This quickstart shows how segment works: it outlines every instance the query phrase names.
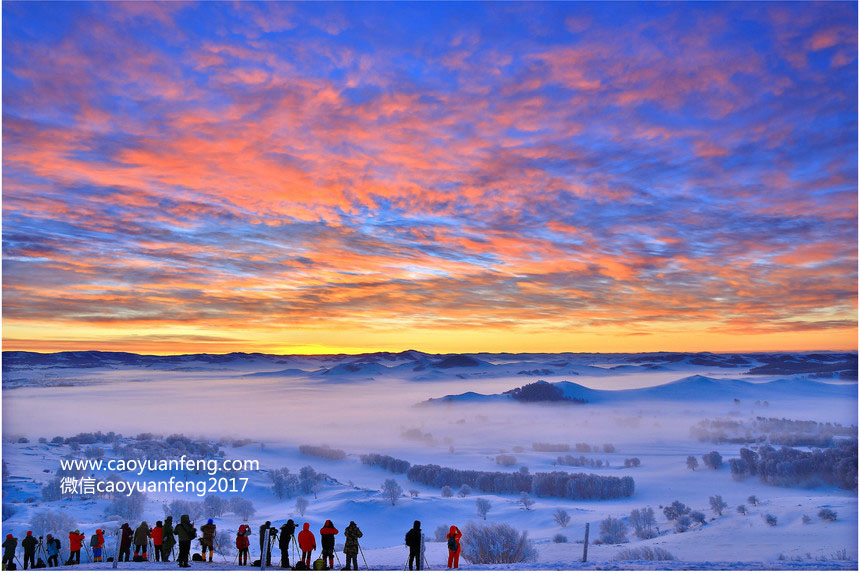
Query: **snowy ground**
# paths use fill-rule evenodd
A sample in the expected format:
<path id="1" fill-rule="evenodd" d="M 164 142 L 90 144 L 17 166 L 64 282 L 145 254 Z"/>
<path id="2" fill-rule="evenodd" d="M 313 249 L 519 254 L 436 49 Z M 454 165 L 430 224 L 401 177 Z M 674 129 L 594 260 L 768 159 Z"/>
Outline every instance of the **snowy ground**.
<path id="1" fill-rule="evenodd" d="M 487 522 L 504 522 L 528 531 L 538 550 L 538 561 L 514 566 L 460 565 L 472 569 L 857 569 L 857 492 L 824 485 L 809 489 L 774 487 L 752 478 L 734 482 L 728 469 L 688 471 L 685 457 L 717 450 L 725 459 L 738 456 L 739 445 L 702 443 L 691 438 L 689 428 L 707 417 L 746 420 L 760 416 L 857 424 L 856 384 L 846 396 L 797 391 L 776 393 L 764 404 L 749 400 L 735 401 L 731 392 L 692 396 L 665 402 L 623 402 L 586 406 L 474 403 L 414 407 L 423 400 L 471 391 L 492 395 L 540 379 L 552 381 L 569 380 L 593 388 L 616 390 L 654 386 L 697 374 L 714 378 L 767 382 L 787 376 L 749 376 L 748 368 L 718 368 L 681 362 L 648 372 L 637 366 L 613 370 L 566 358 L 564 368 L 556 354 L 529 358 L 529 365 L 499 359 L 492 365 L 417 372 L 401 360 L 323 375 L 311 359 L 278 365 L 245 362 L 168 370 L 162 367 L 34 368 L 4 374 L 2 455 L 10 474 L 3 484 L 3 504 L 13 504 L 18 511 L 3 523 L 3 532 L 22 536 L 35 512 L 46 509 L 71 513 L 87 535 L 100 526 L 112 531 L 119 523 L 105 520 L 106 500 L 39 502 L 41 489 L 70 447 L 36 443 L 39 437 L 70 436 L 80 431 L 182 433 L 212 441 L 225 437 L 253 439 L 247 446 L 222 448 L 230 459 L 259 459 L 262 471 L 248 473 L 249 489 L 241 495 L 253 501 L 258 513 L 250 520 L 254 529 L 267 518 L 277 527 L 287 519 L 308 521 L 316 532 L 328 518 L 341 530 L 352 519 L 365 531 L 362 546 L 371 569 L 402 570 L 406 559 L 403 536 L 417 518 L 430 539 L 437 526 L 478 521 L 474 502 L 479 496 L 492 502 Z M 362 465 L 357 456 L 371 452 L 390 455 L 417 464 L 432 463 L 460 469 L 511 471 L 525 465 L 531 473 L 557 470 L 634 477 L 637 490 L 632 498 L 597 501 L 539 498 L 529 511 L 518 504 L 519 495 L 470 494 L 445 499 L 438 489 L 407 481 L 406 476 Z M 656 512 L 660 536 L 618 545 L 589 545 L 588 562 L 581 564 L 583 527 L 590 522 L 592 543 L 598 535 L 600 521 L 609 516 L 626 518 L 632 509 L 650 507 Z M 294 473 L 308 464 L 336 479 L 321 489 L 302 518 L 295 511 L 295 499 L 278 500 L 271 492 L 267 470 L 286 466 Z M 607 468 L 579 468 L 553 465 L 558 453 L 533 451 L 533 442 L 613 444 L 616 452 L 583 454 L 609 463 Z M 677 499 L 708 516 L 707 524 L 676 534 L 660 508 Z M 621 549 L 653 545 L 674 554 L 675 562 L 614 561 Z M 328 445 L 348 452 L 344 461 L 330 461 L 301 455 L 299 444 Z M 177 498 L 199 500 L 193 495 L 151 494 L 143 517 L 151 524 L 164 516 L 161 505 Z M 394 478 L 404 490 L 418 490 L 414 499 L 404 494 L 393 507 L 379 492 L 383 480 Z M 444 568 L 447 551 L 442 543 L 429 542 L 428 559 L 432 568 Z M 233 536 L 241 520 L 228 512 L 214 522 Z M 722 516 L 715 516 L 707 500 L 720 494 L 729 506 Z M 494 462 L 501 451 L 518 458 L 516 466 L 505 469 Z M 404 439 L 404 431 L 416 428 L 433 438 L 424 442 Z M 552 520 L 556 509 L 565 509 L 572 518 L 564 529 Z M 838 512 L 836 522 L 823 522 L 816 517 L 822 507 Z M 517 371 L 566 370 L 562 374 L 520 375 Z M 120 568 L 164 568 L 164 564 L 122 564 Z M 623 468 L 625 458 L 639 457 L 641 467 Z M 765 513 L 778 517 L 775 528 L 764 522 Z M 569 538 L 565 544 L 550 541 L 558 532 Z M 194 564 L 195 568 L 225 568 L 224 564 Z M 756 508 L 746 503 L 750 494 L 762 501 Z M 739 503 L 749 506 L 747 516 L 734 511 Z M 289 367 L 302 373 L 272 374 Z M 167 474 L 152 474 L 145 479 L 165 479 Z M 613 357 L 609 366 L 617 366 L 624 359 Z M 30 443 L 14 443 L 23 435 Z"/>

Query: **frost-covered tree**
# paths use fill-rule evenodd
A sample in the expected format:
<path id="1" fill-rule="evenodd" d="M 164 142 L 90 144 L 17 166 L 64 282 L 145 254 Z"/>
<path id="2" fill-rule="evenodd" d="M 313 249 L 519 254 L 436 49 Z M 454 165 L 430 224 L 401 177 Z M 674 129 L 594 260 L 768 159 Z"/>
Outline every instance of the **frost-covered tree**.
<path id="1" fill-rule="evenodd" d="M 272 483 L 272 492 L 278 499 L 291 498 L 299 488 L 299 478 L 291 473 L 287 467 L 274 469 L 269 472 L 269 478 Z M 313 484 L 308 484 L 311 488 Z"/>
<path id="2" fill-rule="evenodd" d="M 388 500 L 392 505 L 396 505 L 396 502 L 403 493 L 401 486 L 393 479 L 386 479 L 382 485 L 382 491 L 384 498 Z"/>
<path id="3" fill-rule="evenodd" d="M 486 520 L 487 515 L 492 506 L 491 502 L 483 498 L 476 498 L 476 510 L 478 515 L 484 520 Z"/>
<path id="4" fill-rule="evenodd" d="M 653 529 L 656 524 L 656 520 L 654 512 L 650 506 L 646 508 L 632 510 L 628 520 L 629 524 L 634 528 L 634 533 L 641 539 L 649 539 L 655 536 Z"/>
<path id="5" fill-rule="evenodd" d="M 229 532 L 224 530 L 217 530 L 215 539 L 214 548 L 215 552 L 222 556 L 227 556 L 232 552 L 233 546 L 232 538 Z"/>
<path id="6" fill-rule="evenodd" d="M 409 491 L 410 497 L 414 499 L 418 497 L 420 492 L 416 489 L 410 489 Z"/>
<path id="7" fill-rule="evenodd" d="M 444 524 L 436 527 L 434 531 L 434 541 L 441 542 L 446 540 L 447 535 L 449 531 L 449 526 Z"/>
<path id="8" fill-rule="evenodd" d="M 221 517 L 226 512 L 227 512 L 230 506 L 229 501 L 214 494 L 208 494 L 203 501 L 203 508 L 205 516 L 212 517 Z"/>
<path id="9" fill-rule="evenodd" d="M 722 457 L 719 453 L 715 451 L 711 451 L 711 452 L 702 456 L 702 459 L 705 466 L 711 469 L 715 470 L 719 469 L 722 465 Z"/>
<path id="10" fill-rule="evenodd" d="M 721 516 L 724 509 L 728 507 L 727 503 L 723 501 L 721 495 L 715 495 L 709 497 L 709 503 L 712 510 L 719 516 Z"/>
<path id="11" fill-rule="evenodd" d="M 560 527 L 564 528 L 568 526 L 570 522 L 570 516 L 566 510 L 562 509 L 557 509 L 553 515 L 554 520 Z"/>
<path id="12" fill-rule="evenodd" d="M 99 460 L 103 458 L 105 453 L 103 448 L 96 446 L 88 446 L 84 452 L 85 456 L 89 459 L 94 459 Z"/>
<path id="13" fill-rule="evenodd" d="M 5 521 L 17 513 L 18 509 L 14 504 L 8 503 L 2 503 L 2 521 Z"/>
<path id="14" fill-rule="evenodd" d="M 55 477 L 47 482 L 42 488 L 41 493 L 41 497 L 42 501 L 56 501 L 62 499 L 64 495 L 61 486 L 62 482 L 61 478 Z"/>
<path id="15" fill-rule="evenodd" d="M 50 532 L 55 535 L 64 534 L 77 528 L 77 521 L 70 515 L 60 511 L 43 510 L 35 513 L 31 519 L 30 528 L 36 537 L 45 535 Z M 7 504 L 2 505 L 5 508 Z"/>
<path id="16" fill-rule="evenodd" d="M 442 497 L 448 498 L 453 497 L 454 493 L 451 487 L 446 485 L 441 488 L 441 493 Z"/>
<path id="17" fill-rule="evenodd" d="M 675 522 L 675 530 L 680 533 L 688 530 L 692 522 L 691 518 L 687 515 L 681 515 Z"/>
<path id="18" fill-rule="evenodd" d="M 521 496 L 519 500 L 519 504 L 523 506 L 526 510 L 530 510 L 533 505 L 534 505 L 534 501 L 527 492 L 521 492 Z"/>
<path id="19" fill-rule="evenodd" d="M 622 520 L 612 517 L 608 517 L 600 522 L 600 540 L 604 543 L 610 544 L 623 543 L 627 542 L 627 526 Z"/>
<path id="20" fill-rule="evenodd" d="M 471 487 L 467 484 L 463 484 L 460 488 L 458 492 L 458 496 L 462 498 L 466 497 L 472 493 L 472 491 Z"/>
<path id="21" fill-rule="evenodd" d="M 118 516 L 127 521 L 136 520 L 142 516 L 147 499 L 147 494 L 136 491 L 130 495 L 117 497 L 105 508 L 105 516 Z"/>
<path id="22" fill-rule="evenodd" d="M 736 509 L 738 513 L 740 513 L 742 515 L 746 515 L 747 513 L 747 509 L 745 505 L 741 504 L 742 505 L 738 505 Z"/>
<path id="23" fill-rule="evenodd" d="M 245 522 L 257 513 L 252 501 L 240 496 L 231 498 L 230 503 L 230 510 L 237 515 Z"/>
<path id="24" fill-rule="evenodd" d="M 747 502 L 754 506 L 757 506 L 759 502 L 758 498 L 754 495 L 750 495 L 747 500 Z"/>
<path id="25" fill-rule="evenodd" d="M 296 500 L 295 508 L 298 513 L 303 516 L 308 507 L 309 503 L 306 499 L 302 497 L 298 497 Z"/>
<path id="26" fill-rule="evenodd" d="M 672 504 L 664 507 L 663 512 L 666 518 L 672 521 L 674 521 L 685 515 L 689 514 L 691 510 L 689 507 L 677 500 L 674 500 Z"/>
<path id="27" fill-rule="evenodd" d="M 697 524 L 702 525 L 706 523 L 706 518 L 705 514 L 699 511 L 692 511 L 689 515 L 691 522 Z"/>
<path id="28" fill-rule="evenodd" d="M 771 526 L 776 526 L 777 524 L 777 517 L 771 514 L 765 514 L 764 518 L 767 524 Z"/>
<path id="29" fill-rule="evenodd" d="M 687 457 L 686 462 L 687 468 L 694 471 L 698 468 L 698 461 L 696 457 L 691 455 Z"/>
<path id="30" fill-rule="evenodd" d="M 474 564 L 496 564 L 530 562 L 535 561 L 537 557 L 537 552 L 532 542 L 528 538 L 527 532 L 520 532 L 508 524 L 480 524 L 470 521 L 462 529 L 463 535 L 462 554 L 465 559 Z"/>

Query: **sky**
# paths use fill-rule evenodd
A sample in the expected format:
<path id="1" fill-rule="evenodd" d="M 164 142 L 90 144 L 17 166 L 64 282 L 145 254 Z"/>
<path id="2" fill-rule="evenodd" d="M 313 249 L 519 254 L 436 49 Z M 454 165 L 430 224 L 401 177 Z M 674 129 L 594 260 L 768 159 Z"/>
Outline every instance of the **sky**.
<path id="1" fill-rule="evenodd" d="M 524 351 L 777 351 L 857 348 L 857 3 L 287 3 L 3 2 L 3 350 L 118 350 L 159 354 L 246 351 L 282 353 L 354 352 L 413 348 L 431 352 Z"/>

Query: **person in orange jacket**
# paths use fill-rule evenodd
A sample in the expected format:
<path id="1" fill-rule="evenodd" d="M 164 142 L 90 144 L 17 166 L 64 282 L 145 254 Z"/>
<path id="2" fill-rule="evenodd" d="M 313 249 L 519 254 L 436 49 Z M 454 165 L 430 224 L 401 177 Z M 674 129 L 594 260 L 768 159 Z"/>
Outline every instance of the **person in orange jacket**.
<path id="1" fill-rule="evenodd" d="M 82 547 L 82 543 L 86 537 L 79 530 L 75 530 L 69 533 L 69 542 L 70 550 L 69 563 L 80 564 L 80 551 Z"/>
<path id="2" fill-rule="evenodd" d="M 105 541 L 102 529 L 97 529 L 95 534 L 91 537 L 90 544 L 93 551 L 93 562 L 102 562 L 103 560 L 102 553 Z"/>
<path id="3" fill-rule="evenodd" d="M 455 569 L 459 567 L 459 558 L 461 551 L 460 541 L 462 534 L 460 530 L 452 524 L 447 535 L 447 543 L 449 554 L 447 568 L 452 569 L 452 564 Z"/>
<path id="4" fill-rule="evenodd" d="M 153 544 L 155 557 L 155 561 L 160 561 L 162 556 L 163 532 L 163 524 L 160 520 L 156 522 L 156 526 L 152 529 L 150 536 Z"/>
<path id="5" fill-rule="evenodd" d="M 339 532 L 333 525 L 332 520 L 327 520 L 324 526 L 320 531 L 321 536 L 322 556 L 324 562 L 327 556 L 328 557 L 330 569 L 334 567 L 334 557 L 335 535 Z"/>
<path id="6" fill-rule="evenodd" d="M 301 560 L 304 561 L 309 569 L 311 565 L 311 557 L 312 551 L 316 549 L 316 542 L 315 537 L 310 530 L 310 524 L 306 522 L 303 525 L 303 529 L 299 534 L 297 539 L 299 546 L 302 551 L 302 556 Z"/>

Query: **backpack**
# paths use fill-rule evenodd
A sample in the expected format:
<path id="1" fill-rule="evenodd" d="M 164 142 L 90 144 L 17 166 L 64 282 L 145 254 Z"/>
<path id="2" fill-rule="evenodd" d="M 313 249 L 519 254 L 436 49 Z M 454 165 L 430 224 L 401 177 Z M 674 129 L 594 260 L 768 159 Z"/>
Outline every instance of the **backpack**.
<path id="1" fill-rule="evenodd" d="M 456 552 L 458 549 L 458 544 L 456 539 L 453 535 L 448 538 L 447 544 L 448 550 L 452 552 Z"/>
<path id="2" fill-rule="evenodd" d="M 326 570 L 328 569 L 325 564 L 325 561 L 321 558 L 319 558 L 314 561 L 313 560 L 312 569 L 315 570 Z"/>
<path id="3" fill-rule="evenodd" d="M 90 546 L 93 547 L 97 546 L 98 544 L 98 538 L 97 534 L 93 534 L 90 539 Z"/>
<path id="4" fill-rule="evenodd" d="M 42 558 L 39 558 L 36 563 L 34 567 L 35 569 L 42 568 L 46 568 L 46 565 Z"/>
<path id="5" fill-rule="evenodd" d="M 293 570 L 306 570 L 308 569 L 306 564 L 305 563 L 305 562 L 301 560 L 297 562 L 293 568 Z"/>

